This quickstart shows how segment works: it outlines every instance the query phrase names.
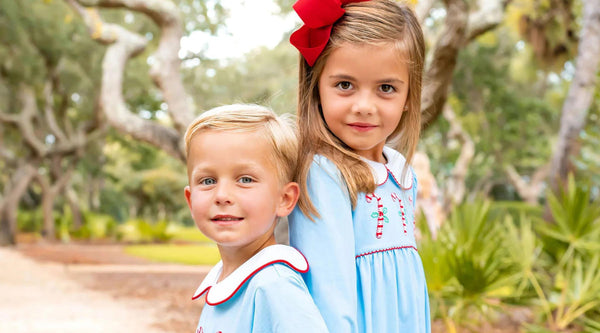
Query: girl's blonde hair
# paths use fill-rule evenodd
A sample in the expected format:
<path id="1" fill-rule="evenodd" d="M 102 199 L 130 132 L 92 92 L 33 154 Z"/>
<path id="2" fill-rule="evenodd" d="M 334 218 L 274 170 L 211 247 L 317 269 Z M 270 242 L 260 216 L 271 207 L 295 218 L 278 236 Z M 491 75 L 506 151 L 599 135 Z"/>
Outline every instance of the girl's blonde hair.
<path id="1" fill-rule="evenodd" d="M 315 154 L 321 154 L 335 163 L 347 185 L 353 207 L 356 203 L 358 192 L 372 193 L 376 186 L 370 167 L 343 142 L 330 132 L 325 123 L 320 106 L 318 83 L 328 58 L 332 51 L 346 43 L 357 44 L 373 44 L 390 43 L 398 52 L 399 57 L 409 66 L 409 87 L 406 108 L 398 125 L 386 142 L 406 156 L 407 163 L 402 173 L 407 172 L 407 167 L 412 159 L 420 133 L 420 120 L 421 84 L 424 64 L 425 48 L 423 33 L 416 17 L 409 6 L 390 0 L 372 0 L 364 2 L 350 3 L 343 6 L 346 12 L 334 25 L 327 45 L 312 67 L 300 56 L 298 112 L 298 125 L 300 145 L 298 169 L 296 178 L 301 188 L 301 193 L 298 205 L 304 214 L 311 218 L 319 215 L 308 196 L 307 185 L 308 172 Z"/>
<path id="2" fill-rule="evenodd" d="M 298 142 L 293 118 L 290 114 L 279 116 L 269 109 L 263 106 L 251 104 L 233 104 L 214 108 L 203 113 L 194 120 L 187 128 L 184 137 L 186 157 L 189 157 L 191 140 L 198 134 L 210 130 L 236 132 L 256 132 L 261 134 L 271 146 L 272 158 L 278 171 L 278 179 L 283 184 L 293 181 L 298 151 Z M 251 145 L 256 143 L 249 142 L 246 144 Z"/>

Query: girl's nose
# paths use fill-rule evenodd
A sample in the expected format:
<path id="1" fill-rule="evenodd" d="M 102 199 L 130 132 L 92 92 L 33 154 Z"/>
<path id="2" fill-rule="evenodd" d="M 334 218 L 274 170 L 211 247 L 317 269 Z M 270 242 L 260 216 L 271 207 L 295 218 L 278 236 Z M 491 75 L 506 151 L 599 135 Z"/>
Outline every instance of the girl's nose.
<path id="1" fill-rule="evenodd" d="M 364 92 L 357 95 L 352 108 L 352 112 L 361 114 L 368 115 L 372 114 L 376 112 L 376 105 L 375 101 L 369 92 Z"/>

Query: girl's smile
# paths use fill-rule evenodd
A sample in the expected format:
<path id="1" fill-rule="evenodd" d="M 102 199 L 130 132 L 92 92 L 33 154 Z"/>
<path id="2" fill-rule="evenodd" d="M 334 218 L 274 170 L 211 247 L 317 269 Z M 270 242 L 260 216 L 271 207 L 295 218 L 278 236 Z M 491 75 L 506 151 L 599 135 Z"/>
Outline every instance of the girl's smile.
<path id="1" fill-rule="evenodd" d="M 365 132 L 373 129 L 377 127 L 378 126 L 374 125 L 368 123 L 354 122 L 356 123 L 351 123 L 347 125 L 349 126 L 355 130 L 361 132 Z"/>

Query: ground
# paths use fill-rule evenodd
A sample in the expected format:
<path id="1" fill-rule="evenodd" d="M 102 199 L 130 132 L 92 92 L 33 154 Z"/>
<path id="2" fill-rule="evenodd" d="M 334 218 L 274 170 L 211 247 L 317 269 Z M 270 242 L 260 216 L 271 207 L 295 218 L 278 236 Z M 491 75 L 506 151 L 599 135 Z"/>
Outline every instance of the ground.
<path id="1" fill-rule="evenodd" d="M 83 244 L 68 244 L 28 243 L 9 248 L 0 248 L 0 266 L 3 272 L 0 276 L 0 332 L 22 333 L 53 332 L 67 333 L 84 332 L 173 333 L 194 332 L 202 307 L 201 301 L 191 301 L 191 296 L 210 268 L 201 266 L 158 264 L 125 254 L 122 245 L 108 244 L 101 245 Z M 515 312 L 511 318 L 507 317 L 492 326 L 488 324 L 474 330 L 480 332 L 519 332 L 519 324 L 528 318 L 515 318 L 523 315 Z M 446 332 L 441 322 L 435 321 L 431 330 L 435 333 Z"/>
<path id="2" fill-rule="evenodd" d="M 121 245 L 43 244 L 21 244 L 11 248 L 0 248 L 0 262 L 3 272 L 0 276 L 0 332 L 62 332 L 174 332 L 194 332 L 202 305 L 200 301 L 192 301 L 191 297 L 210 267 L 156 264 L 125 254 Z"/>

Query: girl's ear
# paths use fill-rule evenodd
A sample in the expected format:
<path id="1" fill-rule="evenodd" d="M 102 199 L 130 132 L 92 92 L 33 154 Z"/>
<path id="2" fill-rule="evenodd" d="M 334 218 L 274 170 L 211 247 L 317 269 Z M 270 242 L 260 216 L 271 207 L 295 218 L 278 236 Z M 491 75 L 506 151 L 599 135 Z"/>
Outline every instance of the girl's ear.
<path id="1" fill-rule="evenodd" d="M 289 215 L 295 207 L 299 197 L 299 185 L 295 182 L 290 182 L 285 185 L 282 190 L 279 204 L 276 211 L 276 215 L 279 217 L 283 217 Z"/>

